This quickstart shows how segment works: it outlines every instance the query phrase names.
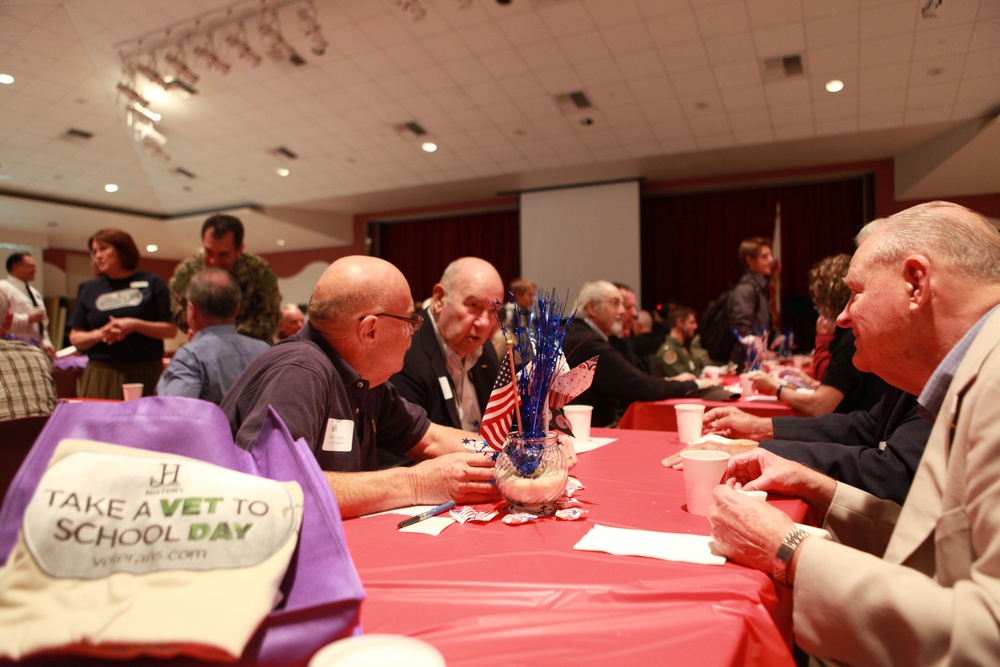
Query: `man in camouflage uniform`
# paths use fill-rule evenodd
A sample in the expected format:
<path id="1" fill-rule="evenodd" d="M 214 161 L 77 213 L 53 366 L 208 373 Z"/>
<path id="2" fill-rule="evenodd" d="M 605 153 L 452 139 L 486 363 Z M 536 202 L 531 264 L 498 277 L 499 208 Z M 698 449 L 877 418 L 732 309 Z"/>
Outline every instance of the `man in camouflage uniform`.
<path id="1" fill-rule="evenodd" d="M 185 294 L 189 282 L 193 276 L 206 268 L 221 268 L 231 273 L 239 285 L 242 294 L 240 310 L 235 322 L 236 328 L 239 333 L 272 343 L 280 317 L 281 296 L 278 289 L 276 276 L 266 261 L 256 255 L 243 252 L 244 226 L 237 217 L 226 215 L 214 215 L 207 219 L 202 227 L 203 253 L 198 253 L 179 264 L 170 282 L 171 310 L 176 323 L 181 330 L 187 331 L 186 311 L 187 305 Z"/>
<path id="2" fill-rule="evenodd" d="M 695 359 L 688 348 L 688 344 L 697 331 L 698 327 L 694 311 L 690 307 L 677 305 L 670 309 L 668 316 L 668 321 L 671 326 L 670 333 L 654 357 L 655 373 L 663 377 L 676 377 L 685 373 L 700 376 L 704 365 Z"/>

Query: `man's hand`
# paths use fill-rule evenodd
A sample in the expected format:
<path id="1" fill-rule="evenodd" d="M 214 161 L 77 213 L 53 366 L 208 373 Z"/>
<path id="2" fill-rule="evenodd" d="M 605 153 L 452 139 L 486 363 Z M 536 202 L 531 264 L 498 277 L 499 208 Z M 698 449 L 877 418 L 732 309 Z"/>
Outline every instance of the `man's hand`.
<path id="1" fill-rule="evenodd" d="M 34 324 L 44 324 L 46 317 L 46 313 L 44 309 L 40 307 L 35 307 L 29 312 L 28 317 L 28 322 Z"/>
<path id="2" fill-rule="evenodd" d="M 491 457 L 485 456 L 480 453 L 467 453 L 463 452 L 442 455 L 422 462 L 411 468 L 414 478 L 416 504 L 437 504 L 453 499 L 459 504 L 470 504 L 497 501 L 500 497 L 493 482 L 494 472 L 494 463 Z"/>
<path id="3" fill-rule="evenodd" d="M 730 459 L 727 471 L 723 478 L 723 483 L 736 489 L 751 490 L 762 490 L 787 496 L 800 498 L 825 515 L 836 490 L 836 481 L 799 463 L 791 461 L 769 451 L 756 448 L 749 452 Z"/>
<path id="4" fill-rule="evenodd" d="M 556 432 L 557 443 L 561 448 L 570 470 L 577 464 L 578 459 L 572 437 L 560 432 Z"/>
<path id="5" fill-rule="evenodd" d="M 703 428 L 705 432 L 717 433 L 726 437 L 737 439 L 745 438 L 759 441 L 773 437 L 773 428 L 770 418 L 753 416 L 734 407 L 719 407 L 707 411 L 703 418 Z"/>
<path id="6" fill-rule="evenodd" d="M 708 516 L 712 529 L 712 537 L 719 552 L 727 558 L 747 566 L 770 573 L 772 569 L 772 561 L 784 538 L 794 527 L 793 522 L 784 512 L 762 501 L 720 485 L 713 492 L 714 504 L 708 508 Z"/>
<path id="7" fill-rule="evenodd" d="M 751 378 L 754 390 L 759 394 L 771 396 L 775 395 L 779 386 L 781 386 L 781 382 L 776 378 L 768 373 L 759 372 L 753 374 Z"/>

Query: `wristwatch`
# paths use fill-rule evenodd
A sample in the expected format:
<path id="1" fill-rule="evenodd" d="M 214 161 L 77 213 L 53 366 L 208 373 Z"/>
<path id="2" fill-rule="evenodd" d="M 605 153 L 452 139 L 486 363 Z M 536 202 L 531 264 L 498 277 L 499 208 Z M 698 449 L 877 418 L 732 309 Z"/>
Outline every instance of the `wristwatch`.
<path id="1" fill-rule="evenodd" d="M 788 388 L 788 384 L 784 383 L 783 383 L 778 386 L 778 387 L 776 391 L 776 395 L 775 395 L 779 402 L 781 401 L 781 393 L 782 389 Z"/>
<path id="2" fill-rule="evenodd" d="M 796 527 L 786 535 L 772 561 L 773 572 L 773 576 L 776 582 L 783 585 L 788 586 L 787 577 L 787 571 L 788 565 L 798 545 L 810 534 L 801 527 Z"/>

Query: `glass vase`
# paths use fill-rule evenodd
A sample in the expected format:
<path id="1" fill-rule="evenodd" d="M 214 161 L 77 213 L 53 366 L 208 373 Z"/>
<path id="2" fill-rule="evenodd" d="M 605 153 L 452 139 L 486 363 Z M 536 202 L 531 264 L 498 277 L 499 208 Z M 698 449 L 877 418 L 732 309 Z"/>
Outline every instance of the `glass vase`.
<path id="1" fill-rule="evenodd" d="M 556 501 L 564 495 L 568 473 L 568 464 L 554 433 L 549 433 L 546 437 L 524 438 L 513 434 L 509 435 L 503 449 L 497 458 L 495 465 L 496 487 L 501 496 L 509 502 L 511 511 L 542 515 L 553 514 L 556 510 Z"/>

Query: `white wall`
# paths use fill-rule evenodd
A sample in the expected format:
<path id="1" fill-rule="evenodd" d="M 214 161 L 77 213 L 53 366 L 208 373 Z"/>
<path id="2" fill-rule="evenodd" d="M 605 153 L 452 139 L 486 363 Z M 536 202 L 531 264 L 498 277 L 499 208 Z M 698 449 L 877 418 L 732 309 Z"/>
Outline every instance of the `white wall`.
<path id="1" fill-rule="evenodd" d="M 600 279 L 628 284 L 635 289 L 640 303 L 639 181 L 627 182 L 522 193 L 520 206 L 521 263 L 523 276 L 534 281 L 540 290 L 554 288 L 559 298 L 568 298 L 567 313 L 571 312 L 582 283 Z"/>

